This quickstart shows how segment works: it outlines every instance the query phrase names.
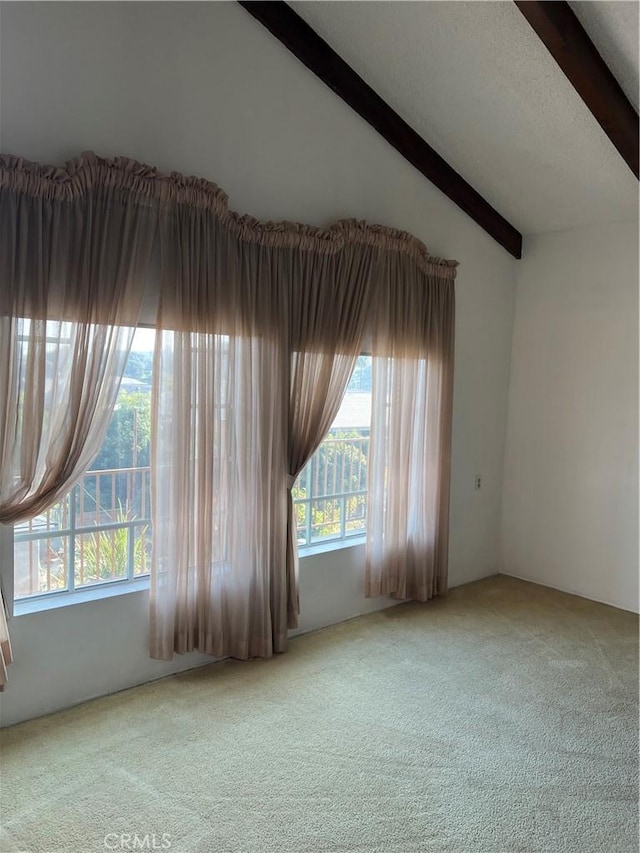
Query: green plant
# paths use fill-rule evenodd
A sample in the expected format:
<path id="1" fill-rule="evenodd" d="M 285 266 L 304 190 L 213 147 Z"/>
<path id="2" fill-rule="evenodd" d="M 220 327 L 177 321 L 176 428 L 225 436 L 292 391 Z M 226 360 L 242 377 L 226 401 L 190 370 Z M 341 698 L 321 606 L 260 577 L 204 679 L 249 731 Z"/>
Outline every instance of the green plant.
<path id="1" fill-rule="evenodd" d="M 127 577 L 129 562 L 129 537 L 134 535 L 134 527 L 128 526 L 81 535 L 76 541 L 75 564 L 75 581 L 76 585 L 104 580 Z M 143 526 L 133 541 L 133 566 L 134 574 L 139 574 L 146 561 L 145 542 L 147 526 Z M 120 502 L 116 522 L 123 524 L 135 521 L 135 516 L 123 510 Z"/>

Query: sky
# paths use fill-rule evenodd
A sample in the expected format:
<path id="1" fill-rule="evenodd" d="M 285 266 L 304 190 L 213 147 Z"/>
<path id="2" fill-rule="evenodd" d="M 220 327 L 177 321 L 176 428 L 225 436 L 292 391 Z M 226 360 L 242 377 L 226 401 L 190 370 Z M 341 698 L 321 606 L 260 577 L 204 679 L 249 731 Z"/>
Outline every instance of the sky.
<path id="1" fill-rule="evenodd" d="M 149 352 L 154 350 L 155 329 L 137 327 L 131 349 L 131 351 L 138 352 Z"/>

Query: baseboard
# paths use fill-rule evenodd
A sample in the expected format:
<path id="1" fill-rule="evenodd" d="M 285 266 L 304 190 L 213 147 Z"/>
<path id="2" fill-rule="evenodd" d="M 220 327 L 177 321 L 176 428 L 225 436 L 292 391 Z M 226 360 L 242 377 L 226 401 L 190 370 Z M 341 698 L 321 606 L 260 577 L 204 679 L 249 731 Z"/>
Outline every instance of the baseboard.
<path id="1" fill-rule="evenodd" d="M 593 602 L 604 604 L 608 606 L 638 615 L 640 610 L 629 607 L 625 607 L 617 603 L 587 595 L 574 589 L 567 588 L 562 586 L 539 582 L 539 580 L 509 572 L 501 571 L 497 573 L 502 576 L 506 576 L 510 577 L 551 589 L 580 597 Z"/>

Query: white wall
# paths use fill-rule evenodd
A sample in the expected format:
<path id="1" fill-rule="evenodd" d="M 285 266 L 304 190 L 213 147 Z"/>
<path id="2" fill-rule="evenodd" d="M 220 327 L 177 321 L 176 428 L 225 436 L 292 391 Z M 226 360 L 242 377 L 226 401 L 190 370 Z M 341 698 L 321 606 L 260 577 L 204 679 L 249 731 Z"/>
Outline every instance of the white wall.
<path id="1" fill-rule="evenodd" d="M 422 239 L 433 253 L 458 260 L 450 563 L 450 581 L 453 586 L 498 572 L 499 561 L 502 468 L 512 324 L 514 260 L 423 177 L 235 3 L 3 3 L 1 10 L 1 150 L 56 165 L 88 149 L 105 156 L 124 154 L 169 170 L 176 170 L 212 179 L 226 190 L 234 208 L 262 218 L 296 220 L 321 225 L 343 217 L 357 217 L 408 230 Z M 134 594 L 10 620 L 16 662 L 9 671 L 10 684 L 1 701 L 4 725 L 202 662 L 200 656 L 185 657 L 168 666 L 147 658 L 147 593 Z M 363 547 L 357 547 L 301 560 L 302 627 L 306 631 L 392 603 L 386 600 L 367 603 L 363 594 Z M 483 490 L 474 493 L 474 475 L 483 475 Z"/>
<path id="2" fill-rule="evenodd" d="M 638 610 L 638 223 L 626 223 L 526 238 L 524 258 L 518 267 L 516 309 L 512 356 L 503 505 L 504 572 L 630 610 Z"/>

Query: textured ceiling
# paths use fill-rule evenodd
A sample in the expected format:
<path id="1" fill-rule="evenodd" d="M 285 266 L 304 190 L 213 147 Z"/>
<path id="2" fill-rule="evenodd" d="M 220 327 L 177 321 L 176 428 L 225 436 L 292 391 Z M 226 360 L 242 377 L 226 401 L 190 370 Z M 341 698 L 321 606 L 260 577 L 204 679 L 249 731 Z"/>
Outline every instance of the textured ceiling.
<path id="1" fill-rule="evenodd" d="M 639 21 L 640 3 L 628 0 L 625 2 L 571 2 L 570 5 L 630 101 L 638 112 L 640 108 L 639 87 L 640 59 L 639 36 Z"/>
<path id="2" fill-rule="evenodd" d="M 525 234 L 568 229 L 601 222 L 638 219 L 638 186 L 635 177 L 513 2 L 374 2 L 290 2 L 291 6 L 413 127 L 503 215 Z M 637 88 L 637 55 L 635 68 L 629 57 L 637 43 L 637 3 L 618 2 L 572 3 L 583 18 L 582 6 L 598 7 L 584 12 L 585 28 L 599 33 L 599 51 L 618 56 L 616 69 L 625 90 Z M 632 6 L 611 13 L 599 7 Z M 624 46 L 616 53 L 617 39 Z"/>

